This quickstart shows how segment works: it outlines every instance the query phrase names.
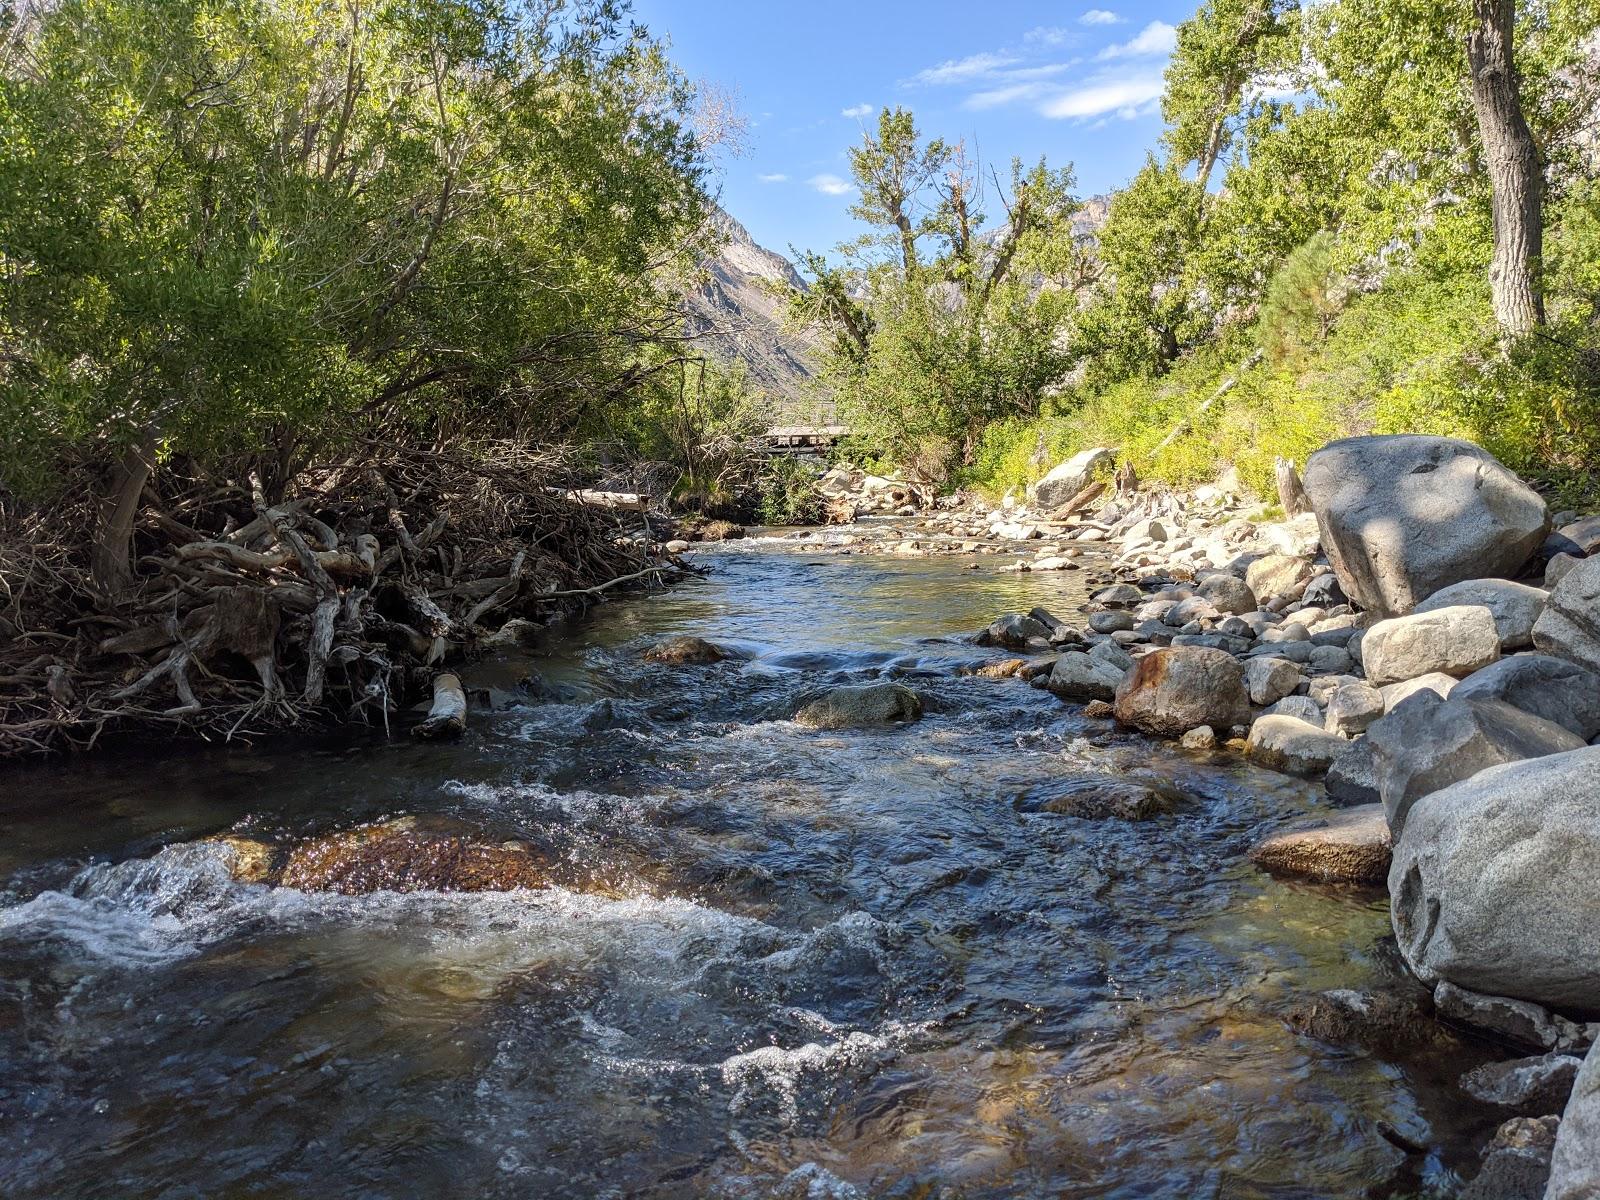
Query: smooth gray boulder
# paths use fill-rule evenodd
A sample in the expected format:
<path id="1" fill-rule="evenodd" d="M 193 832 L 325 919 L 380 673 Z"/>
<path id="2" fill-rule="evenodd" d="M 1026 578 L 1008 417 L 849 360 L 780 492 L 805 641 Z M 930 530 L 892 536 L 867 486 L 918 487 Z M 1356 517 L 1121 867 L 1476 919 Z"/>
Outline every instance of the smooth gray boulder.
<path id="1" fill-rule="evenodd" d="M 1446 980 L 1468 989 L 1566 1009 L 1587 1017 L 1600 1011 L 1600 750 L 1595 747 L 1491 768 L 1415 803 L 1397 839 L 1389 879 L 1392 921 L 1400 951 L 1413 972 L 1428 984 Z"/>
<path id="2" fill-rule="evenodd" d="M 1304 680 L 1304 676 L 1297 665 L 1287 659 L 1261 657 L 1249 660 L 1243 667 L 1245 685 L 1252 703 L 1264 706 L 1273 704 L 1295 692 Z"/>
<path id="3" fill-rule="evenodd" d="M 1381 621 L 1365 632 L 1361 645 L 1361 661 L 1369 682 L 1378 687 L 1437 672 L 1462 678 L 1500 658 L 1500 638 L 1491 612 L 1482 606 L 1454 606 Z"/>
<path id="4" fill-rule="evenodd" d="M 1416 607 L 1415 612 L 1419 614 L 1456 606 L 1483 606 L 1491 611 L 1503 650 L 1517 650 L 1531 646 L 1534 625 L 1544 610 L 1549 594 L 1546 590 L 1508 580 L 1494 579 L 1477 579 L 1451 585 L 1435 593 Z"/>
<path id="5" fill-rule="evenodd" d="M 794 716 L 795 722 L 808 728 L 826 730 L 865 728 L 915 720 L 921 716 L 922 708 L 919 695 L 910 688 L 895 683 L 876 683 L 863 685 L 837 687 L 803 705 Z"/>
<path id="6" fill-rule="evenodd" d="M 1363 805 L 1380 802 L 1372 745 L 1368 738 L 1362 737 L 1348 743 L 1330 765 L 1324 781 L 1325 788 L 1330 796 L 1346 805 Z"/>
<path id="7" fill-rule="evenodd" d="M 1246 572 L 1245 582 L 1251 593 L 1263 602 L 1274 596 L 1287 597 L 1292 600 L 1300 599 L 1316 571 L 1306 559 L 1294 555 L 1274 554 L 1261 557 L 1250 564 Z"/>
<path id="8" fill-rule="evenodd" d="M 1340 685 L 1328 698 L 1325 725 L 1328 732 L 1354 736 L 1365 731 L 1386 713 L 1386 704 L 1381 692 L 1369 684 L 1359 681 Z"/>
<path id="9" fill-rule="evenodd" d="M 1323 774 L 1347 744 L 1345 740 L 1324 730 L 1320 725 L 1308 723 L 1291 716 L 1262 716 L 1252 724 L 1247 741 L 1246 752 L 1251 761 L 1267 768 L 1304 777 L 1314 777 Z"/>
<path id="10" fill-rule="evenodd" d="M 1324 719 L 1323 710 L 1309 696 L 1289 695 L 1267 707 L 1262 712 L 1261 716 L 1282 716 L 1291 717 L 1320 728 Z"/>
<path id="11" fill-rule="evenodd" d="M 1540 650 L 1578 663 L 1594 671 L 1600 671 L 1600 557 L 1592 557 L 1577 563 L 1551 590 L 1545 610 L 1533 629 L 1534 644 Z"/>
<path id="12" fill-rule="evenodd" d="M 999 618 L 978 636 L 977 644 L 985 646 L 997 646 L 1010 649 L 1025 649 L 1033 642 L 1048 642 L 1052 631 L 1046 624 L 1031 616 L 1013 612 Z"/>
<path id="13" fill-rule="evenodd" d="M 1051 671 L 1045 686 L 1053 694 L 1064 700 L 1112 700 L 1125 673 L 1123 669 L 1088 653 L 1070 652 L 1060 655 Z"/>
<path id="14" fill-rule="evenodd" d="M 1600 1195 L 1600 1050 L 1591 1050 L 1578 1074 L 1572 1093 L 1563 1114 L 1554 1149 L 1545 1200 L 1596 1200 Z"/>
<path id="15" fill-rule="evenodd" d="M 1407 701 L 1367 729 L 1379 792 L 1392 828 L 1398 837 L 1414 804 L 1423 797 L 1468 778 L 1489 767 L 1580 749 L 1586 743 L 1567 729 L 1494 700 L 1441 699 L 1433 692 L 1424 692 Z"/>
<path id="16" fill-rule="evenodd" d="M 1463 580 L 1514 575 L 1540 546 L 1550 528 L 1550 514 L 1543 499 L 1484 449 L 1463 440 L 1419 435 L 1366 436 L 1335 441 L 1311 455 L 1302 480 L 1321 529 L 1323 547 L 1346 594 L 1362 606 L 1386 616 L 1404 615 L 1442 588 Z"/>
<path id="17" fill-rule="evenodd" d="M 1250 708 L 1241 666 L 1233 656 L 1222 650 L 1193 646 L 1175 646 L 1148 653 L 1123 678 L 1116 691 L 1115 714 L 1119 721 L 1158 736 L 1175 738 L 1203 724 L 1221 732 L 1250 721 Z"/>
<path id="18" fill-rule="evenodd" d="M 1053 509 L 1065 504 L 1075 496 L 1094 479 L 1096 473 L 1113 465 L 1116 451 L 1106 448 L 1091 448 L 1079 452 L 1054 468 L 1039 481 L 1034 490 L 1034 504 L 1041 509 Z"/>
<path id="19" fill-rule="evenodd" d="M 1600 551 L 1600 514 L 1586 517 L 1561 526 L 1559 533 L 1574 543 L 1586 554 L 1594 554 Z"/>
<path id="20" fill-rule="evenodd" d="M 1218 572 L 1207 576 L 1201 580 L 1196 590 L 1197 596 L 1210 602 L 1218 613 L 1238 615 L 1255 611 L 1258 606 L 1256 597 L 1244 580 L 1230 574 Z"/>
<path id="21" fill-rule="evenodd" d="M 1499 700 L 1523 711 L 1563 726 L 1587 743 L 1600 734 L 1600 675 L 1576 663 L 1549 655 L 1531 653 L 1513 655 L 1476 672 L 1460 682 L 1450 694 L 1457 699 Z"/>
<path id="22" fill-rule="evenodd" d="M 1430 691 L 1442 698 L 1450 696 L 1460 681 L 1454 677 L 1437 672 L 1433 672 L 1404 682 L 1382 686 L 1380 690 L 1385 702 L 1385 712 L 1391 712 L 1406 699 L 1425 691 Z"/>

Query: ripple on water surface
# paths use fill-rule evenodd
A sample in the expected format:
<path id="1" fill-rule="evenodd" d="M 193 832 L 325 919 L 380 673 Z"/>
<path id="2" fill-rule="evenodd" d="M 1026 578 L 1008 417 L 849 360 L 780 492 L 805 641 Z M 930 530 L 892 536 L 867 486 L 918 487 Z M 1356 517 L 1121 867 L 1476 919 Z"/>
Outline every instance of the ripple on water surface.
<path id="1" fill-rule="evenodd" d="M 1462 1057 L 1386 1060 L 1298 1038 L 1280 1017 L 1294 996 L 1384 978 L 1382 897 L 1275 884 L 1242 862 L 1251 841 L 1322 802 L 1303 784 L 1124 737 L 1104 742 L 1075 710 L 1019 683 L 956 674 L 990 655 L 961 639 L 1002 610 L 1081 603 L 1082 577 L 967 573 L 958 560 L 828 559 L 761 544 L 709 557 L 711 576 L 665 595 L 610 604 L 547 649 L 479 665 L 501 706 L 455 747 L 368 744 L 308 754 L 298 748 L 32 770 L 9 798 L 0 930 L 0 1193 L 8 1197 L 1171 1196 L 1276 1197 L 1381 1196 L 1447 1185 L 1489 1118 L 1460 1106 L 1450 1087 Z M 286 837 L 406 813 L 443 813 L 539 847 L 584 882 L 535 892 L 317 895 L 233 882 L 219 847 L 195 840 L 223 828 Z M 910 728 L 816 734 L 787 720 L 799 699 L 823 685 L 900 678 L 924 693 L 927 716 Z M 1043 810 L 1089 771 L 1157 781 L 1180 797 L 1172 810 L 1143 821 L 1084 820 Z M 712 637 L 742 656 L 709 668 L 646 664 L 643 648 L 675 632 Z M 1438 1151 L 1409 1159 L 1378 1133 L 1385 1122 Z"/>

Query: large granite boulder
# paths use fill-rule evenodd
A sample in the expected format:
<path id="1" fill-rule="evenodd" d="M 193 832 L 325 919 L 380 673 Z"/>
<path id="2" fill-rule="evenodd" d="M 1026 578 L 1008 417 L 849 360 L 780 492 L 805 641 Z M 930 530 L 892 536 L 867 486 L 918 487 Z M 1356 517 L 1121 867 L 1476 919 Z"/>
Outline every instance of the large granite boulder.
<path id="1" fill-rule="evenodd" d="M 1500 638 L 1491 612 L 1482 606 L 1455 606 L 1382 621 L 1367 631 L 1361 643 L 1361 661 L 1369 682 L 1377 688 L 1436 672 L 1462 678 L 1496 661 L 1500 656 Z"/>
<path id="2" fill-rule="evenodd" d="M 1551 591 L 1546 608 L 1533 629 L 1533 642 L 1538 649 L 1580 664 L 1594 671 L 1600 671 L 1600 557 L 1592 557 L 1581 561 L 1566 573 Z"/>
<path id="3" fill-rule="evenodd" d="M 812 729 L 827 730 L 867 728 L 917 720 L 923 710 L 918 694 L 910 688 L 894 683 L 875 683 L 863 685 L 837 687 L 801 706 L 794 716 L 796 723 Z"/>
<path id="4" fill-rule="evenodd" d="M 1550 1178 L 1544 1200 L 1593 1200 L 1600 1195 L 1600 1048 L 1590 1051 L 1578 1076 L 1562 1118 L 1553 1153 Z"/>
<path id="5" fill-rule="evenodd" d="M 1346 594 L 1362 606 L 1387 616 L 1403 615 L 1444 587 L 1467 579 L 1514 575 L 1540 546 L 1550 528 L 1550 515 L 1543 499 L 1482 448 L 1461 440 L 1419 435 L 1354 437 L 1330 443 L 1309 458 L 1303 481 L 1322 533 L 1322 544 Z"/>
<path id="6" fill-rule="evenodd" d="M 1011 613 L 1000 617 L 980 633 L 976 641 L 980 646 L 993 646 L 1015 650 L 1047 645 L 1052 632 L 1051 628 L 1031 614 Z"/>
<path id="7" fill-rule="evenodd" d="M 1496 700 L 1565 727 L 1587 743 L 1600 733 L 1600 675 L 1578 664 L 1549 655 L 1533 653 L 1509 656 L 1465 678 L 1449 694 L 1457 699 Z"/>
<path id="8" fill-rule="evenodd" d="M 1243 668 L 1245 685 L 1252 703 L 1264 706 L 1272 705 L 1289 696 L 1306 680 L 1298 664 L 1284 658 L 1268 657 L 1256 657 L 1245 662 Z"/>
<path id="9" fill-rule="evenodd" d="M 1389 880 L 1392 919 L 1399 947 L 1410 968 L 1428 984 L 1446 980 L 1465 988 L 1572 1010 L 1584 1016 L 1600 1013 L 1600 746 L 1491 768 L 1415 803 L 1396 842 Z"/>
<path id="10" fill-rule="evenodd" d="M 1477 579 L 1451 585 L 1435 593 L 1416 607 L 1415 612 L 1419 614 L 1457 606 L 1482 606 L 1490 611 L 1500 638 L 1502 650 L 1517 650 L 1531 646 L 1534 625 L 1544 610 L 1549 593 L 1544 589 L 1508 580 L 1494 579 Z"/>
<path id="11" fill-rule="evenodd" d="M 1490 767 L 1579 749 L 1586 743 L 1565 728 L 1494 700 L 1440 699 L 1436 693 L 1424 692 L 1415 696 L 1372 725 L 1367 732 L 1380 796 L 1392 828 L 1398 837 L 1414 804 L 1421 799 Z"/>
<path id="12" fill-rule="evenodd" d="M 1196 589 L 1197 596 L 1211 603 L 1218 612 L 1224 614 L 1243 614 L 1256 611 L 1258 607 L 1257 598 L 1245 581 L 1227 572 L 1213 572 L 1202 579 Z"/>
<path id="13" fill-rule="evenodd" d="M 1157 736 L 1175 738 L 1204 724 L 1219 732 L 1250 722 L 1250 706 L 1239 662 L 1227 652 L 1207 647 L 1185 646 L 1157 650 L 1140 659 L 1133 670 L 1127 673 L 1116 690 L 1115 713 L 1117 720 Z"/>
<path id="14" fill-rule="evenodd" d="M 1091 448 L 1082 451 L 1055 467 L 1040 480 L 1034 490 L 1034 502 L 1040 509 L 1054 509 L 1068 502 L 1094 479 L 1097 473 L 1113 464 L 1116 451 L 1106 448 Z"/>

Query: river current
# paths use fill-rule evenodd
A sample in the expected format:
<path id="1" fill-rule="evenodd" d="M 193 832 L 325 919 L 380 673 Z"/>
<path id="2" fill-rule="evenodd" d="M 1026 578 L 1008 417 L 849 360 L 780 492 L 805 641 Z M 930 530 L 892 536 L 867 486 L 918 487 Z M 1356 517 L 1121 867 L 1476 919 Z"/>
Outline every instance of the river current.
<path id="1" fill-rule="evenodd" d="M 960 673 L 994 656 L 969 638 L 998 614 L 1042 604 L 1070 621 L 1084 598 L 1083 574 L 1000 574 L 993 559 L 840 556 L 794 541 L 756 540 L 701 556 L 709 574 L 666 593 L 608 603 L 531 650 L 502 652 L 473 671 L 497 700 L 453 746 L 384 739 L 133 753 L 0 772 L 0 1194 L 9 1200 L 310 1198 L 865 1197 L 1376 1197 L 1447 1194 L 1495 1123 L 1453 1087 L 1473 1058 L 1456 1049 L 1390 1059 L 1301 1037 L 1284 1022 L 1287 1006 L 1322 989 L 1370 987 L 1393 973 L 1383 895 L 1273 881 L 1245 861 L 1255 840 L 1327 805 L 1319 787 L 1121 733 L 1023 682 Z M 223 831 L 306 833 L 419 812 L 446 814 L 539 846 L 572 867 L 573 887 L 493 894 L 319 895 L 233 882 L 208 835 Z M 868 732 L 814 733 L 787 721 L 801 697 L 830 684 L 885 678 L 915 686 L 928 710 L 920 724 Z M 1140 822 L 1077 819 L 1040 808 L 1086 770 L 1165 781 L 1185 796 L 1176 812 Z M 679 632 L 715 639 L 750 656 L 707 668 L 647 664 L 643 649 Z"/>

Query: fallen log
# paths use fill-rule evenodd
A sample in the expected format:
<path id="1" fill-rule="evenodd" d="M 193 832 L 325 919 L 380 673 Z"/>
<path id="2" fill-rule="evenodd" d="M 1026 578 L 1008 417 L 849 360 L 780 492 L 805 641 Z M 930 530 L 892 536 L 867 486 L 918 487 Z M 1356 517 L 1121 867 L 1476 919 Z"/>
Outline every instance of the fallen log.
<path id="1" fill-rule="evenodd" d="M 559 495 L 585 505 L 619 511 L 648 512 L 650 497 L 642 494 L 599 491 L 591 489 L 572 489 L 546 488 L 548 492 Z"/>
<path id="2" fill-rule="evenodd" d="M 459 677 L 452 673 L 442 673 L 434 677 L 432 704 L 427 718 L 413 729 L 413 736 L 426 740 L 440 740 L 458 737 L 464 732 L 466 724 L 466 696 Z"/>

